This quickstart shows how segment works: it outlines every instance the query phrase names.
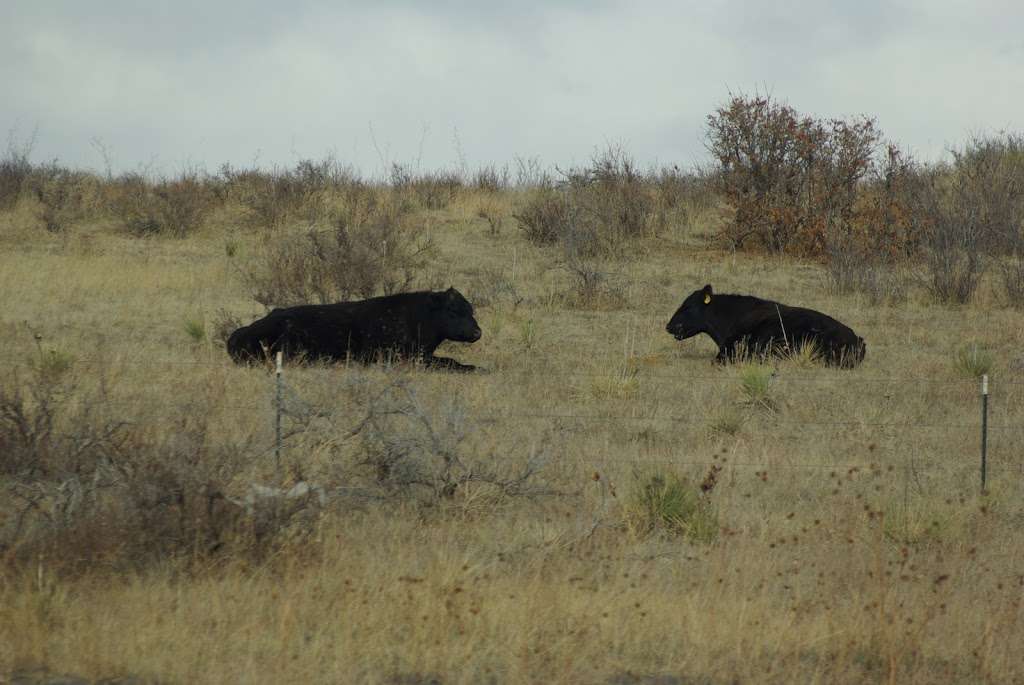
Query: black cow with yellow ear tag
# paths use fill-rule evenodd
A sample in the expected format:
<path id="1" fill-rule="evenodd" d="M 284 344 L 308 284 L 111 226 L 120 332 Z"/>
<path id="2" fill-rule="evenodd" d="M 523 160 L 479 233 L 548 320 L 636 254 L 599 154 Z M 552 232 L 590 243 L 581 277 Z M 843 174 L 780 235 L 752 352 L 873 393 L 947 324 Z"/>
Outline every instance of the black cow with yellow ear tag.
<path id="1" fill-rule="evenodd" d="M 687 297 L 666 326 L 666 330 L 680 341 L 702 333 L 709 335 L 719 347 L 717 362 L 732 362 L 740 350 L 759 355 L 795 353 L 811 344 L 826 364 L 850 369 L 863 361 L 866 351 L 865 341 L 846 325 L 818 311 L 788 305 L 747 295 L 717 294 L 709 284 Z"/>

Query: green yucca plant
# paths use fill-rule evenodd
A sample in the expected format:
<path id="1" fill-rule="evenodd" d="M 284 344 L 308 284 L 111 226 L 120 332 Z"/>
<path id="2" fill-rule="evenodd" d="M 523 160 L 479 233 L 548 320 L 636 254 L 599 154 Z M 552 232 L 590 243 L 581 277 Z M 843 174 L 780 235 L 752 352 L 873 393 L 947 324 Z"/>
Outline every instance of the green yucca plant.
<path id="1" fill-rule="evenodd" d="M 788 362 L 800 369 L 809 368 L 817 366 L 821 363 L 821 352 L 817 341 L 813 340 L 808 340 L 795 349 L 788 351 L 784 358 Z"/>
<path id="2" fill-rule="evenodd" d="M 994 356 L 990 351 L 976 343 L 972 343 L 957 350 L 954 359 L 955 368 L 965 375 L 976 378 L 991 374 L 994 366 Z"/>
<path id="3" fill-rule="evenodd" d="M 203 320 L 190 318 L 184 322 L 184 330 L 193 343 L 200 344 L 206 340 L 206 329 Z"/>
<path id="4" fill-rule="evenodd" d="M 739 366 L 739 378 L 742 390 L 749 403 L 769 409 L 773 409 L 775 405 L 772 395 L 772 383 L 774 376 L 774 369 L 767 365 L 752 363 L 746 363 Z"/>
<path id="5" fill-rule="evenodd" d="M 634 473 L 634 484 L 624 504 L 626 524 L 637 535 L 647 535 L 659 530 L 670 534 L 683 536 L 695 543 L 708 543 L 714 540 L 718 533 L 717 512 L 708 498 L 699 487 L 692 484 L 677 474 L 669 471 L 658 470 Z"/>
<path id="6" fill-rule="evenodd" d="M 55 382 L 61 379 L 71 368 L 74 362 L 74 357 L 69 353 L 55 349 L 51 349 L 47 351 L 40 350 L 37 361 L 32 365 L 40 378 L 48 381 Z"/>
<path id="7" fill-rule="evenodd" d="M 734 436 L 738 434 L 746 421 L 747 417 L 742 408 L 734 406 L 729 406 L 724 408 L 713 417 L 710 426 L 712 432 L 719 435 Z"/>

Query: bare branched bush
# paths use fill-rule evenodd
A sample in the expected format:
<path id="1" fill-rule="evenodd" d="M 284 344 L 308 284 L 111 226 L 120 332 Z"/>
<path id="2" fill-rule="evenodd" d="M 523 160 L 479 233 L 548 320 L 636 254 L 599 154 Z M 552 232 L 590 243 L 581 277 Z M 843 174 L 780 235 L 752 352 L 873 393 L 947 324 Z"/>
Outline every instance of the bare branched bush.
<path id="1" fill-rule="evenodd" d="M 871 303 L 898 302 L 905 300 L 909 280 L 910 262 L 919 245 L 920 235 L 910 215 L 913 192 L 920 183 L 920 169 L 911 157 L 890 143 L 886 148 L 883 158 L 874 165 L 858 190 L 859 195 L 853 214 L 844 221 L 833 221 L 826 236 L 825 255 L 829 279 L 833 292 L 841 294 L 858 292 L 866 295 Z"/>
<path id="2" fill-rule="evenodd" d="M 1005 133 L 997 136 L 975 137 L 960 151 L 954 153 L 956 173 L 964 177 L 962 193 L 969 193 L 975 200 L 980 230 L 986 234 L 986 242 L 995 259 L 1005 294 L 1009 302 L 1016 307 L 1024 306 L 1024 134 Z"/>
<path id="3" fill-rule="evenodd" d="M 538 157 L 515 157 L 516 170 L 514 186 L 519 189 L 526 189 L 549 186 L 551 182 L 551 175 L 542 165 Z"/>
<path id="4" fill-rule="evenodd" d="M 493 165 L 488 165 L 477 170 L 473 176 L 472 181 L 473 187 L 485 191 L 495 193 L 507 190 L 511 184 L 511 179 L 508 165 L 504 165 L 500 167 Z"/>
<path id="5" fill-rule="evenodd" d="M 255 213 L 249 203 L 253 200 L 256 193 L 269 190 L 273 182 L 272 173 L 256 168 L 242 169 L 234 167 L 230 164 L 226 163 L 219 168 L 216 178 L 216 184 L 217 192 L 223 201 L 233 201 L 246 206 L 253 215 Z M 249 216 L 250 221 L 255 222 L 255 216 Z"/>
<path id="6" fill-rule="evenodd" d="M 585 306 L 596 301 L 604 290 L 607 279 L 607 274 L 599 269 L 597 264 L 577 254 L 570 254 L 566 261 L 566 267 L 572 277 L 574 289 L 578 304 Z"/>
<path id="7" fill-rule="evenodd" d="M 716 171 L 697 166 L 693 170 L 685 171 L 676 166 L 659 168 L 649 173 L 647 182 L 654 200 L 655 214 L 650 223 L 660 231 L 670 228 L 677 234 L 691 234 L 714 235 L 722 212 L 716 188 L 720 185 Z"/>
<path id="8" fill-rule="evenodd" d="M 1018 285 L 1018 265 L 1024 242 L 1021 237 L 1024 208 L 1024 146 L 1019 138 L 1011 136 L 1004 138 L 975 138 L 961 150 L 953 150 L 953 165 L 935 167 L 923 175 L 914 195 L 911 220 L 921 238 L 924 268 L 921 279 L 928 291 L 940 302 L 966 303 L 971 300 L 986 270 L 995 258 L 1001 261 L 1004 285 L 1011 298 Z"/>
<path id="9" fill-rule="evenodd" d="M 216 409 L 216 396 L 196 394 L 162 418 L 169 430 L 153 431 L 154 417 L 126 416 L 124 406 L 114 407 L 103 390 L 79 390 L 68 367 L 47 362 L 43 356 L 29 377 L 0 386 L 0 547 L 9 562 L 30 562 L 43 555 L 63 573 L 103 564 L 116 567 L 136 567 L 173 558 L 203 558 L 230 544 L 236 552 L 259 552 L 288 521 L 278 518 L 257 529 L 243 521 L 243 508 L 228 499 L 229 481 L 250 460 L 251 444 L 230 442 L 212 434 L 210 416 Z"/>
<path id="10" fill-rule="evenodd" d="M 625 241 L 652 235 L 656 230 L 658 216 L 656 195 L 646 177 L 640 172 L 632 158 L 619 146 L 611 146 L 594 156 L 589 166 L 562 172 L 562 180 L 557 183 L 546 181 L 530 190 L 525 206 L 515 215 L 529 240 L 542 245 L 572 239 L 578 241 L 580 235 L 588 234 L 587 245 L 593 254 L 601 253 L 607 256 L 618 256 Z"/>
<path id="11" fill-rule="evenodd" d="M 521 226 L 528 240 L 539 245 L 548 245 L 557 242 L 571 221 L 572 207 L 566 194 L 560 189 L 551 184 L 545 184 L 529 190 L 524 204 L 514 216 Z"/>
<path id="12" fill-rule="evenodd" d="M 492 306 L 503 301 L 508 302 L 514 306 L 522 303 L 523 297 L 504 269 L 493 267 L 480 267 L 472 277 L 467 297 L 473 302 L 475 307 L 482 308 Z"/>
<path id="13" fill-rule="evenodd" d="M 599 250 L 609 254 L 615 253 L 624 241 L 653 235 L 657 229 L 656 198 L 647 179 L 630 156 L 621 146 L 611 145 L 594 155 L 589 166 L 582 169 L 574 169 L 563 173 L 572 204 L 577 208 L 576 231 L 583 230 L 591 232 L 600 243 Z"/>
<path id="14" fill-rule="evenodd" d="M 1013 306 L 1019 308 L 1024 307 L 1024 244 L 1009 255 L 1001 259 L 998 264 L 1000 275 L 1007 300 Z"/>
<path id="15" fill-rule="evenodd" d="M 26 183 L 41 206 L 41 219 L 46 230 L 52 233 L 62 233 L 75 223 L 84 219 L 103 215 L 106 209 L 102 199 L 101 180 L 91 173 L 64 168 L 55 163 L 36 167 Z"/>
<path id="16" fill-rule="evenodd" d="M 63 372 L 58 373 L 48 372 L 38 365 L 30 379 L 17 378 L 13 386 L 0 388 L 0 473 L 18 478 L 30 478 L 40 475 L 47 475 L 59 470 L 61 465 L 54 462 L 59 458 L 61 437 L 56 433 L 55 416 L 59 405 L 70 389 L 62 380 Z M 45 363 L 46 357 L 41 355 L 41 361 Z"/>
<path id="17" fill-rule="evenodd" d="M 847 237 L 830 239 L 826 252 L 828 281 L 832 292 L 839 294 L 862 293 L 871 304 L 898 303 L 905 301 L 908 292 L 909 278 L 908 267 L 905 262 L 882 258 L 879 253 L 866 249 L 863 244 Z"/>
<path id="18" fill-rule="evenodd" d="M 177 178 L 159 180 L 153 183 L 139 173 L 127 173 L 114 181 L 118 189 L 115 205 L 115 213 L 129 233 L 138 237 L 164 235 L 182 239 L 198 230 L 216 202 L 216 198 L 206 183 L 202 175 L 194 171 L 186 171 Z"/>
<path id="19" fill-rule="evenodd" d="M 986 247 L 987 238 L 982 225 L 976 221 L 976 197 L 969 192 L 958 175 L 931 171 L 916 193 L 912 219 L 921 226 L 924 272 L 919 276 L 925 288 L 940 302 L 965 303 L 971 299 L 989 262 Z"/>
<path id="20" fill-rule="evenodd" d="M 226 346 L 227 340 L 232 333 L 243 325 L 242 321 L 239 317 L 224 309 L 219 309 L 216 314 L 213 321 L 213 329 L 211 339 L 217 344 L 221 346 Z"/>
<path id="21" fill-rule="evenodd" d="M 398 164 L 392 164 L 390 175 L 390 185 L 394 190 L 412 197 L 420 207 L 431 210 L 444 209 L 452 202 L 465 185 L 462 175 L 456 171 L 442 171 L 417 174 L 408 167 Z"/>
<path id="22" fill-rule="evenodd" d="M 541 495 L 545 490 L 530 482 L 547 463 L 543 452 L 534 453 L 521 464 L 513 466 L 484 453 L 475 453 L 470 438 L 474 431 L 474 423 L 465 406 L 454 397 L 440 406 L 428 404 L 408 381 L 399 379 L 380 389 L 366 387 L 362 405 L 366 407 L 366 415 L 352 432 L 361 439 L 359 465 L 376 486 L 393 495 L 410 496 L 418 491 L 427 493 L 434 499 L 449 499 L 456 495 L 460 488 L 470 483 L 483 484 L 493 487 L 498 495 Z"/>
<path id="23" fill-rule="evenodd" d="M 365 192 L 367 185 L 352 168 L 342 164 L 329 155 L 321 160 L 301 159 L 293 169 L 276 168 L 269 171 L 257 169 L 235 169 L 225 164 L 217 177 L 224 190 L 225 199 L 235 199 L 247 209 L 247 222 L 255 228 L 276 229 L 293 220 L 315 223 L 329 215 L 333 199 L 340 197 L 344 200 L 352 193 Z"/>
<path id="24" fill-rule="evenodd" d="M 4 156 L 0 160 L 0 209 L 8 209 L 14 206 L 21 194 L 24 186 L 33 170 L 30 155 L 35 142 L 34 137 L 20 144 L 15 139 L 13 130 L 8 137 L 7 147 Z"/>
<path id="25" fill-rule="evenodd" d="M 983 236 L 987 249 L 994 254 L 1011 254 L 1021 247 L 1024 224 L 1024 135 L 1011 133 L 992 136 L 976 136 L 969 140 L 962 149 L 953 151 L 954 163 L 953 168 L 959 182 L 954 186 L 956 193 L 965 197 L 961 202 L 971 201 L 974 220 Z"/>
<path id="26" fill-rule="evenodd" d="M 119 453 L 124 446 L 127 435 L 126 423 L 103 418 L 94 404 L 75 401 L 76 387 L 70 373 L 71 361 L 58 352 L 41 352 L 27 375 L 15 377 L 0 387 L 0 474 L 5 493 L 2 520 L 13 524 L 0 526 L 0 550 L 9 550 L 36 534 L 45 535 L 74 525 L 81 508 L 101 484 L 111 455 Z"/>
<path id="27" fill-rule="evenodd" d="M 260 228 L 271 229 L 279 228 L 290 219 L 301 214 L 316 214 L 319 209 L 319 195 L 317 189 L 306 185 L 301 177 L 288 171 L 284 171 L 262 177 L 245 198 L 245 203 L 250 213 L 250 223 Z"/>
<path id="28" fill-rule="evenodd" d="M 313 229 L 298 235 L 275 238 L 269 241 L 246 275 L 255 300 L 268 307 L 313 303 L 327 303 L 353 298 L 395 293 L 410 289 L 434 252 L 433 243 L 423 229 L 422 223 L 415 220 L 394 201 L 385 200 L 371 205 L 354 205 L 338 210 L 326 230 Z"/>
<path id="29" fill-rule="evenodd" d="M 667 210 L 683 209 L 698 212 L 709 210 L 716 204 L 716 186 L 720 182 L 716 177 L 716 172 L 698 168 L 692 171 L 685 171 L 676 166 L 659 168 L 649 176 L 648 182 L 653 188 L 660 206 Z"/>
<path id="30" fill-rule="evenodd" d="M 569 301 L 576 306 L 584 308 L 623 304 L 625 298 L 619 286 L 621 279 L 605 269 L 597 239 L 593 233 L 585 230 L 568 232 L 562 239 L 564 266 L 572 279 L 572 296 Z"/>
<path id="31" fill-rule="evenodd" d="M 487 223 L 489 233 L 492 237 L 496 237 L 500 235 L 505 216 L 500 206 L 495 201 L 484 201 L 478 207 L 476 215 Z"/>

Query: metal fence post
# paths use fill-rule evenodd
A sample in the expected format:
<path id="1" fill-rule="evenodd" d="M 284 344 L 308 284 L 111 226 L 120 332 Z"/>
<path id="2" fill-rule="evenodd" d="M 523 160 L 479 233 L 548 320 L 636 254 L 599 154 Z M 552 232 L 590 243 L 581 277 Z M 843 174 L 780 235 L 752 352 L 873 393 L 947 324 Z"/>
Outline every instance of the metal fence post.
<path id="1" fill-rule="evenodd" d="M 282 352 L 277 350 L 276 357 L 276 389 L 275 412 L 276 414 L 275 427 L 276 440 L 275 445 L 275 456 L 276 468 L 280 474 L 281 462 L 282 434 L 281 430 L 282 416 Z"/>
<path id="2" fill-rule="evenodd" d="M 988 377 L 986 373 L 982 377 L 982 413 L 981 436 L 981 491 L 984 495 L 986 491 L 987 463 L 987 424 L 988 402 Z"/>

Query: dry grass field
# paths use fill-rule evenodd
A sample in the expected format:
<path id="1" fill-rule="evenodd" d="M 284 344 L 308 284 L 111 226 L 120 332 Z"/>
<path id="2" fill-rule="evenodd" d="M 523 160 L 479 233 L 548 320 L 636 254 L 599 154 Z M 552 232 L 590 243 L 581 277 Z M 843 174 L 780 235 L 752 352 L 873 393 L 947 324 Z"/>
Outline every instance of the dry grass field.
<path id="1" fill-rule="evenodd" d="M 80 221 L 62 231 L 46 231 L 29 199 L 0 214 L 0 400 L 9 460 L 18 449 L 38 481 L 0 473 L 0 675 L 70 673 L 92 680 L 132 676 L 146 682 L 589 683 L 1024 683 L 1024 479 L 1024 383 L 1021 311 L 1005 306 L 989 278 L 969 305 L 939 305 L 918 288 L 894 305 L 832 292 L 820 263 L 753 252 L 722 251 L 709 239 L 722 217 L 715 203 L 670 215 L 662 229 L 601 260 L 602 286 L 581 298 L 561 250 L 528 242 L 514 219 L 524 201 L 520 191 L 464 189 L 441 207 L 417 206 L 412 212 L 436 244 L 416 283 L 431 288 L 455 286 L 473 302 L 484 336 L 476 345 L 447 344 L 438 352 L 487 370 L 469 375 L 430 372 L 406 363 L 392 368 L 285 366 L 282 463 L 275 463 L 274 374 L 233 365 L 216 337 L 217 324 L 229 314 L 247 322 L 263 313 L 244 277 L 254 260 L 302 223 L 251 231 L 231 203 L 223 204 L 186 237 L 134 237 L 111 220 Z M 709 338 L 677 342 L 663 328 L 685 295 L 705 284 L 826 311 L 853 327 L 867 342 L 867 360 L 855 370 L 834 370 L 801 358 L 717 367 Z M 325 500 L 295 499 L 247 512 L 242 504 L 253 485 L 288 488 L 301 481 L 325 488 Z M 991 373 L 988 494 L 979 494 L 980 411 L 978 364 Z M 984 351 L 980 363 L 956 361 L 971 344 Z"/>

